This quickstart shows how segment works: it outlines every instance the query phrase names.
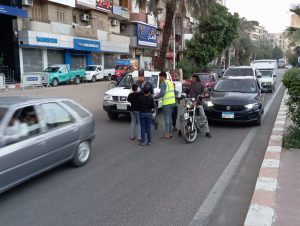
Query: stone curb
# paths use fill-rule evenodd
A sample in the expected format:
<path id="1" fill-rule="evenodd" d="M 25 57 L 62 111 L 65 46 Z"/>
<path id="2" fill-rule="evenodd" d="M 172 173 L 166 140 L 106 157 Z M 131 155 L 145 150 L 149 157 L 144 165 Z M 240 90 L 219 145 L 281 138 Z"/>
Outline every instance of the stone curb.
<path id="1" fill-rule="evenodd" d="M 280 108 L 273 128 L 261 167 L 251 202 L 244 225 L 245 226 L 272 226 L 274 218 L 276 214 L 275 210 L 276 194 L 277 187 L 278 185 L 277 180 L 280 163 L 280 156 L 282 149 L 282 142 L 287 114 L 287 108 L 285 104 L 285 100 L 287 99 L 287 92 L 285 92 L 284 96 L 281 102 Z"/>

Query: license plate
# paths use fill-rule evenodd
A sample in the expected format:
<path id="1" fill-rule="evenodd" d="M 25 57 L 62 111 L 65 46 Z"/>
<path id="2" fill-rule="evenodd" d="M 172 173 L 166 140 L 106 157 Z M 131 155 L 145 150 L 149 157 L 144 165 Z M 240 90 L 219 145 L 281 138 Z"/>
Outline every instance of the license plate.
<path id="1" fill-rule="evenodd" d="M 127 105 L 123 104 L 117 104 L 117 109 L 120 110 L 127 110 Z"/>
<path id="2" fill-rule="evenodd" d="M 222 118 L 229 119 L 234 119 L 234 113 L 232 112 L 222 112 Z"/>
<path id="3" fill-rule="evenodd" d="M 184 119 L 188 119 L 189 117 L 189 113 L 185 113 L 184 115 Z"/>

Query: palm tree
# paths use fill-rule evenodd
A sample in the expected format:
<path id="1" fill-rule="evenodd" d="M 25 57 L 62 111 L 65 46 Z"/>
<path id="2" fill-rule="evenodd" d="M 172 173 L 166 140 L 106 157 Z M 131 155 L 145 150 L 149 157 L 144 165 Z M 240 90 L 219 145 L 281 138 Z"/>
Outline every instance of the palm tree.
<path id="1" fill-rule="evenodd" d="M 217 1 L 215 0 L 149 0 L 149 2 L 146 0 L 136 0 L 137 5 L 142 5 L 148 3 L 148 7 L 149 11 L 154 13 L 156 15 L 157 4 L 161 1 L 163 1 L 166 11 L 165 21 L 164 28 L 163 32 L 162 45 L 160 49 L 160 54 L 159 61 L 157 66 L 159 70 L 164 70 L 167 50 L 169 45 L 169 40 L 172 33 L 173 21 L 174 15 L 175 17 L 176 10 L 193 10 L 195 15 L 202 15 L 207 16 L 209 7 Z"/>

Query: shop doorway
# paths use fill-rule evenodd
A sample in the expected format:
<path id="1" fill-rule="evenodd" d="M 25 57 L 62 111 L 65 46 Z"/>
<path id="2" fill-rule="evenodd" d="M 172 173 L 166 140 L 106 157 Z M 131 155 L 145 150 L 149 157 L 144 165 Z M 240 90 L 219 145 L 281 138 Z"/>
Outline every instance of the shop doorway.
<path id="1" fill-rule="evenodd" d="M 17 30 L 18 32 L 16 17 L 2 14 L 0 14 L 1 28 L 2 32 L 0 34 L 0 72 L 5 74 L 6 80 L 6 82 L 16 82 L 20 81 L 20 74 L 19 51 L 18 44 L 17 40 L 18 36 Z"/>
<path id="2" fill-rule="evenodd" d="M 78 54 L 74 55 L 76 54 L 72 55 L 72 61 L 71 68 L 72 70 L 77 69 L 82 69 L 86 67 L 87 65 L 87 55 L 80 55 L 82 54 L 78 55 L 80 54 L 76 55 Z"/>

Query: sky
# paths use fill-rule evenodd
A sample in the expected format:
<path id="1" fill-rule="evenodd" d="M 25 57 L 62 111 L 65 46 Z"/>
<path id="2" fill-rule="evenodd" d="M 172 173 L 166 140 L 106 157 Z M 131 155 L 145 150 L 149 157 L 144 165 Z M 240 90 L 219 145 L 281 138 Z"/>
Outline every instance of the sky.
<path id="1" fill-rule="evenodd" d="M 296 4 L 300 4 L 300 0 L 224 0 L 225 3 L 230 12 L 237 12 L 240 17 L 244 17 L 248 20 L 255 20 L 259 22 L 261 26 L 264 26 L 267 31 L 271 33 L 283 32 L 286 28 L 286 27 L 290 26 L 290 18 L 291 14 L 289 10 L 291 6 Z"/>

